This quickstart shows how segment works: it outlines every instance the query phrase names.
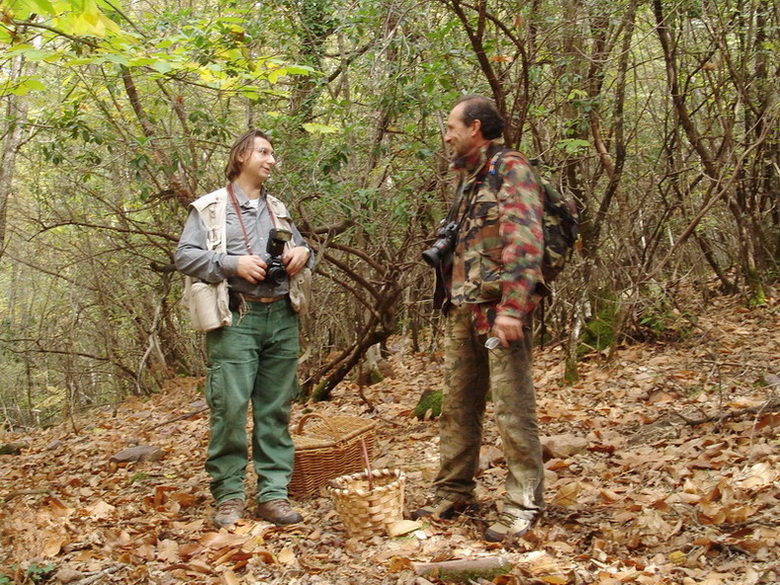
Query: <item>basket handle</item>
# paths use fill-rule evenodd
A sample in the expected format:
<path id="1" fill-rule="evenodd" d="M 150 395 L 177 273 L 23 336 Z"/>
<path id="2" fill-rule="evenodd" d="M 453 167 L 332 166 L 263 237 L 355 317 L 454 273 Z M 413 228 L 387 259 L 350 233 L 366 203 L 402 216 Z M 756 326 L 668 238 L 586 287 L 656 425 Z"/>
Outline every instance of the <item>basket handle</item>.
<path id="1" fill-rule="evenodd" d="M 373 491 L 374 486 L 373 481 L 371 465 L 367 447 L 365 440 L 362 437 L 360 440 L 365 467 L 365 471 L 368 483 L 369 491 Z"/>
<path id="2" fill-rule="evenodd" d="M 298 423 L 297 434 L 302 434 L 305 425 L 307 421 L 313 418 L 319 418 L 328 428 L 332 433 L 336 434 L 338 433 L 338 429 L 334 427 L 327 417 L 313 412 L 303 415 Z"/>

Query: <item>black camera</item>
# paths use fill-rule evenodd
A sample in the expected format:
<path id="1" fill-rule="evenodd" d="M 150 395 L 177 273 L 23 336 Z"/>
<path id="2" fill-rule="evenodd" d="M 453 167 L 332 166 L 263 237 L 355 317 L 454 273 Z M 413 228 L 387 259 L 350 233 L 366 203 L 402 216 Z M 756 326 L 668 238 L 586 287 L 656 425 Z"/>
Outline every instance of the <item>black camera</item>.
<path id="1" fill-rule="evenodd" d="M 292 233 L 288 230 L 280 228 L 272 228 L 269 233 L 269 238 L 267 244 L 266 250 L 270 257 L 270 261 L 266 270 L 266 274 L 265 281 L 277 285 L 283 283 L 287 278 L 287 272 L 282 262 L 281 256 L 284 252 L 285 246 L 292 238 Z"/>
<path id="2" fill-rule="evenodd" d="M 422 252 L 422 258 L 431 267 L 436 268 L 440 266 L 443 259 L 453 251 L 457 240 L 459 225 L 455 222 L 447 222 L 443 219 L 437 232 L 438 238 L 430 248 Z"/>

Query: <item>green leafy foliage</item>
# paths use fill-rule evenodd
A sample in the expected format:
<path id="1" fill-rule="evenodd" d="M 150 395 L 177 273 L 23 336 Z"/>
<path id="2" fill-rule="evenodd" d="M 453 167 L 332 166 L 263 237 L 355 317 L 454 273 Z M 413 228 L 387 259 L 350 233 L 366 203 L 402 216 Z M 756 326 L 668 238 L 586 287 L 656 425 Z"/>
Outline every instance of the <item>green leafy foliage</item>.
<path id="1" fill-rule="evenodd" d="M 25 571 L 25 576 L 33 583 L 44 583 L 52 576 L 55 569 L 55 564 L 39 565 L 36 563 L 32 563 Z"/>
<path id="2" fill-rule="evenodd" d="M 695 316 L 687 312 L 681 312 L 662 303 L 656 303 L 644 310 L 638 320 L 639 325 L 647 331 L 647 338 L 652 339 L 675 340 L 683 339 L 691 333 L 696 323 Z"/>
<path id="3" fill-rule="evenodd" d="M 171 372 L 202 373 L 203 358 L 179 304 L 180 279 L 171 271 L 173 250 L 190 200 L 223 184 L 223 165 L 233 137 L 252 125 L 268 131 L 282 160 L 268 187 L 287 202 L 318 250 L 317 308 L 304 325 L 309 348 L 301 376 L 315 385 L 328 373 L 326 353 L 347 349 L 358 340 L 379 340 L 396 326 L 414 334 L 441 326 L 430 310 L 431 275 L 418 260 L 453 194 L 443 133 L 450 105 L 464 92 L 491 95 L 501 103 L 510 122 L 506 138 L 540 160 L 581 203 L 584 214 L 582 263 L 561 286 L 546 318 L 551 342 L 565 339 L 574 315 L 587 315 L 582 351 L 602 350 L 624 336 L 655 336 L 689 327 L 686 319 L 645 291 L 625 315 L 618 313 L 651 269 L 658 280 L 696 273 L 697 286 L 708 287 L 709 264 L 753 291 L 745 298 L 771 304 L 771 290 L 760 283 L 777 276 L 774 163 L 777 159 L 777 112 L 771 94 L 776 83 L 766 60 L 777 44 L 777 14 L 761 15 L 733 2 L 697 4 L 696 16 L 705 26 L 690 27 L 683 10 L 665 18 L 674 35 L 678 73 L 691 125 L 682 125 L 669 94 L 666 59 L 649 5 L 624 2 L 608 7 L 595 1 L 517 6 L 499 2 L 472 4 L 397 2 L 315 0 L 249 5 L 231 0 L 199 6 L 155 2 L 119 4 L 96 1 L 3 1 L 0 42 L 4 67 L 0 93 L 8 103 L 24 106 L 4 120 L 4 140 L 20 132 L 7 212 L 9 226 L 0 277 L 5 296 L 0 306 L 4 345 L 0 368 L 8 382 L 0 397 L 0 407 L 27 425 L 37 404 L 48 404 L 45 418 L 62 413 L 51 401 L 64 395 L 77 408 L 111 402 L 127 393 L 151 393 Z M 722 192 L 686 244 L 679 239 L 710 198 Z M 761 37 L 739 27 L 767 22 Z M 752 252 L 755 267 L 741 269 Z M 673 6 L 662 1 L 654 6 L 665 12 Z"/>
<path id="4" fill-rule="evenodd" d="M 45 565 L 41 565 L 37 563 L 31 563 L 24 571 L 22 575 L 23 580 L 22 584 L 36 584 L 49 582 L 53 576 L 56 566 L 50 563 Z M 15 585 L 12 577 L 0 572 L 0 585 Z M 18 571 L 17 565 L 12 565 L 12 571 Z"/>
<path id="5" fill-rule="evenodd" d="M 443 392 L 440 390 L 427 390 L 422 393 L 418 402 L 415 406 L 413 413 L 416 418 L 421 419 L 438 418 L 441 414 Z"/>
<path id="6" fill-rule="evenodd" d="M 129 23 L 108 5 L 90 0 L 85 1 L 67 0 L 51 4 L 45 0 L 19 0 L 13 3 L 13 36 L 3 40 L 9 45 L 1 54 L 69 68 L 92 67 L 119 67 L 139 70 L 153 78 L 177 76 L 221 90 L 241 92 L 247 96 L 259 97 L 262 93 L 256 84 L 263 82 L 273 85 L 290 76 L 314 74 L 314 70 L 307 66 L 290 64 L 276 57 L 255 54 L 245 20 L 235 16 L 199 16 L 188 10 L 177 12 L 164 12 L 159 21 L 143 32 L 133 23 Z M 51 88 L 45 74 L 21 79 L 13 86 L 0 88 L 0 94 L 9 93 L 24 95 L 31 91 L 43 91 Z M 41 31 L 24 26 L 24 21 L 32 15 L 46 15 L 56 24 Z"/>
<path id="7" fill-rule="evenodd" d="M 583 355 L 593 351 L 600 352 L 609 348 L 613 345 L 619 326 L 619 305 L 609 292 L 601 294 L 597 302 L 597 308 L 593 315 L 587 319 L 584 328 L 578 348 L 578 354 Z"/>

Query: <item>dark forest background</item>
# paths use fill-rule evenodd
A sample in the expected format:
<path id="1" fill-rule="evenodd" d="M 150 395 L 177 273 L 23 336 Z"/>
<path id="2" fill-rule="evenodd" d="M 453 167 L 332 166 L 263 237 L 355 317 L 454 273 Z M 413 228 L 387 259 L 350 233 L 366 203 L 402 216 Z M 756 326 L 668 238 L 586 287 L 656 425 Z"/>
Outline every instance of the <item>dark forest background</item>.
<path id="1" fill-rule="evenodd" d="M 437 350 L 441 323 L 431 308 L 432 276 L 419 254 L 431 241 L 451 194 L 442 136 L 447 112 L 462 92 L 492 96 L 509 123 L 503 140 L 538 160 L 543 173 L 580 204 L 582 220 L 579 248 L 546 304 L 542 342 L 565 347 L 567 381 L 576 380 L 580 353 L 597 349 L 606 360 L 617 345 L 634 340 L 679 338 L 692 328 L 698 315 L 678 308 L 680 286 L 694 287 L 703 313 L 714 295 L 740 293 L 746 306 L 759 305 L 775 293 L 780 257 L 778 60 L 780 8 L 768 0 L 671 0 L 391 1 L 286 0 L 252 5 L 235 1 L 112 3 L 100 1 L 2 0 L 0 29 L 0 97 L 3 109 L 0 178 L 0 320 L 0 418 L 9 427 L 50 424 L 75 411 L 156 392 L 169 377 L 203 373 L 202 343 L 180 302 L 182 279 L 172 268 L 172 256 L 190 200 L 223 184 L 222 167 L 234 135 L 255 126 L 270 133 L 282 161 L 270 189 L 289 204 L 301 229 L 316 250 L 315 304 L 303 321 L 304 352 L 300 360 L 304 398 L 324 399 L 344 377 L 370 374 L 376 347 L 397 334 L 416 352 Z"/>

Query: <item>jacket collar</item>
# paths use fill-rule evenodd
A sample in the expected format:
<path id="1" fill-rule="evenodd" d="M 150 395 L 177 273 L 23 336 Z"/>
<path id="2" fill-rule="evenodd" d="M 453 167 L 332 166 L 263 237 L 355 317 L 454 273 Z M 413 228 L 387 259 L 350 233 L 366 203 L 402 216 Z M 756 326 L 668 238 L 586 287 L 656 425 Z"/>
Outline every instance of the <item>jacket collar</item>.
<path id="1" fill-rule="evenodd" d="M 468 183 L 488 171 L 486 168 L 490 159 L 499 147 L 495 142 L 488 142 L 468 157 L 464 157 L 452 162 L 449 169 L 455 172 L 462 173 L 463 179 Z"/>

